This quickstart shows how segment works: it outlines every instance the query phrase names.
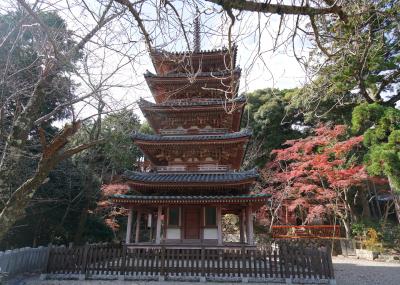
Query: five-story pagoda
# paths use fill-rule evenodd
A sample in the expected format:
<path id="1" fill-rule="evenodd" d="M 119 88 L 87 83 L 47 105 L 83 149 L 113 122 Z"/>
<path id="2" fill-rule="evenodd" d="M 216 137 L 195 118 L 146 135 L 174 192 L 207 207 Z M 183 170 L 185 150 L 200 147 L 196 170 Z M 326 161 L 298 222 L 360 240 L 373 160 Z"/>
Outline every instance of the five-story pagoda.
<path id="1" fill-rule="evenodd" d="M 266 204 L 267 196 L 260 194 L 250 194 L 250 189 L 258 175 L 255 170 L 241 171 L 240 168 L 251 133 L 248 129 L 240 130 L 240 123 L 246 99 L 237 95 L 240 74 L 240 70 L 236 65 L 236 48 L 207 51 L 200 51 L 200 37 L 196 33 L 194 52 L 174 53 L 158 50 L 150 51 L 156 74 L 146 73 L 145 78 L 154 98 L 154 103 L 141 99 L 138 105 L 156 134 L 152 135 L 137 133 L 132 134 L 133 141 L 141 149 L 150 165 L 151 170 L 146 172 L 126 171 L 124 177 L 133 194 L 129 195 L 113 195 L 112 201 L 129 209 L 126 237 L 126 243 L 130 245 L 156 245 L 163 244 L 182 247 L 187 246 L 253 246 L 253 211 Z M 222 216 L 229 213 L 238 215 L 240 227 L 240 240 L 235 243 L 224 241 L 222 227 Z M 136 223 L 133 230 L 133 212 L 136 212 Z"/>

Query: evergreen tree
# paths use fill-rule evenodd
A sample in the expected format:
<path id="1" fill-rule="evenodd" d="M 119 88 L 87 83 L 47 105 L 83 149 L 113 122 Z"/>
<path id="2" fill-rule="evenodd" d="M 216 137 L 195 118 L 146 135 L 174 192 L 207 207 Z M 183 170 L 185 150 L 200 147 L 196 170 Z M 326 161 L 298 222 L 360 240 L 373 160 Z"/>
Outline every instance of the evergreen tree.
<path id="1" fill-rule="evenodd" d="M 383 175 L 388 177 L 389 182 L 393 195 L 397 217 L 400 223 L 400 133 L 400 110 L 392 107 L 386 107 L 376 103 L 372 104 L 364 103 L 354 109 L 352 123 L 353 132 L 363 133 L 364 139 L 364 145 L 369 149 L 365 156 L 365 162 L 368 172 L 374 175 Z"/>

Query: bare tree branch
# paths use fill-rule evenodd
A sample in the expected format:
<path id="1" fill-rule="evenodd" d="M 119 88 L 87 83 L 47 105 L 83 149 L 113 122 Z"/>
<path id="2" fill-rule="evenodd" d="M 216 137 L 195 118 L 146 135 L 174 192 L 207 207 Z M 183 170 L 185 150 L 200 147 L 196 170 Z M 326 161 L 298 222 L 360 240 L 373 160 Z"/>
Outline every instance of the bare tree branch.
<path id="1" fill-rule="evenodd" d="M 307 5 L 301 6 L 278 4 L 273 4 L 266 2 L 262 3 L 260 2 L 237 0 L 205 0 L 205 1 L 220 5 L 225 9 L 236 9 L 242 11 L 246 11 L 268 13 L 274 14 L 301 15 L 307 15 L 309 16 L 316 15 L 337 14 L 342 21 L 346 22 L 347 18 L 346 14 L 342 10 L 342 6 L 333 5 L 329 7 L 323 7 L 319 8 L 311 7 Z M 328 2 L 334 2 L 332 1 L 325 1 Z"/>

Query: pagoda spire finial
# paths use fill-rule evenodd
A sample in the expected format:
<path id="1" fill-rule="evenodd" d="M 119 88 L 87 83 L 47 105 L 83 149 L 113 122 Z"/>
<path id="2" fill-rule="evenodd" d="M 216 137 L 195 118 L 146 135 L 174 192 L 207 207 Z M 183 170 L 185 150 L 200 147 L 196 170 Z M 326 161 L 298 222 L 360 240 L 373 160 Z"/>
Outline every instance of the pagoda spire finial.
<path id="1" fill-rule="evenodd" d="M 194 41 L 193 39 L 194 48 L 193 46 L 194 52 L 199 52 L 200 50 L 201 43 L 200 34 L 200 12 L 198 8 L 198 6 L 196 6 L 196 15 L 194 19 Z"/>

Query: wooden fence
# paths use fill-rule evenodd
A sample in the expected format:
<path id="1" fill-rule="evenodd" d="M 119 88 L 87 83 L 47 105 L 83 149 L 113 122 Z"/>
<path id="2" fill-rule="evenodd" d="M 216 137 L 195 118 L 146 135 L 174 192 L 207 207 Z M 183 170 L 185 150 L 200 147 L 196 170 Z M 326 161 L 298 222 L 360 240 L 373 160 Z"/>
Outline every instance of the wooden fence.
<path id="1" fill-rule="evenodd" d="M 285 225 L 276 225 L 272 227 L 272 237 L 275 238 L 330 238 L 328 239 L 337 238 L 341 237 L 340 229 L 340 225 L 305 225 L 301 226 Z"/>
<path id="2" fill-rule="evenodd" d="M 49 259 L 47 270 L 48 276 L 57 275 L 68 275 L 70 279 L 74 274 L 94 279 L 104 276 L 119 278 L 155 277 L 154 279 L 161 277 L 166 279 L 170 278 L 223 278 L 227 279 L 238 278 L 244 278 L 255 279 L 259 278 L 306 279 L 334 279 L 332 263 L 329 249 L 322 250 L 314 248 L 294 247 L 283 245 L 269 250 L 229 249 L 188 248 L 184 249 L 160 247 L 154 248 L 131 248 L 124 246 L 96 245 L 86 245 L 86 246 L 67 248 L 55 248 L 50 250 Z"/>
<path id="3" fill-rule="evenodd" d="M 0 275 L 6 275 L 9 277 L 11 277 L 21 273 L 30 272 L 41 272 L 46 269 L 47 264 L 48 260 L 49 248 L 47 247 L 43 247 L 33 248 L 27 247 L 18 249 L 3 251 L 5 252 L 0 252 Z"/>

